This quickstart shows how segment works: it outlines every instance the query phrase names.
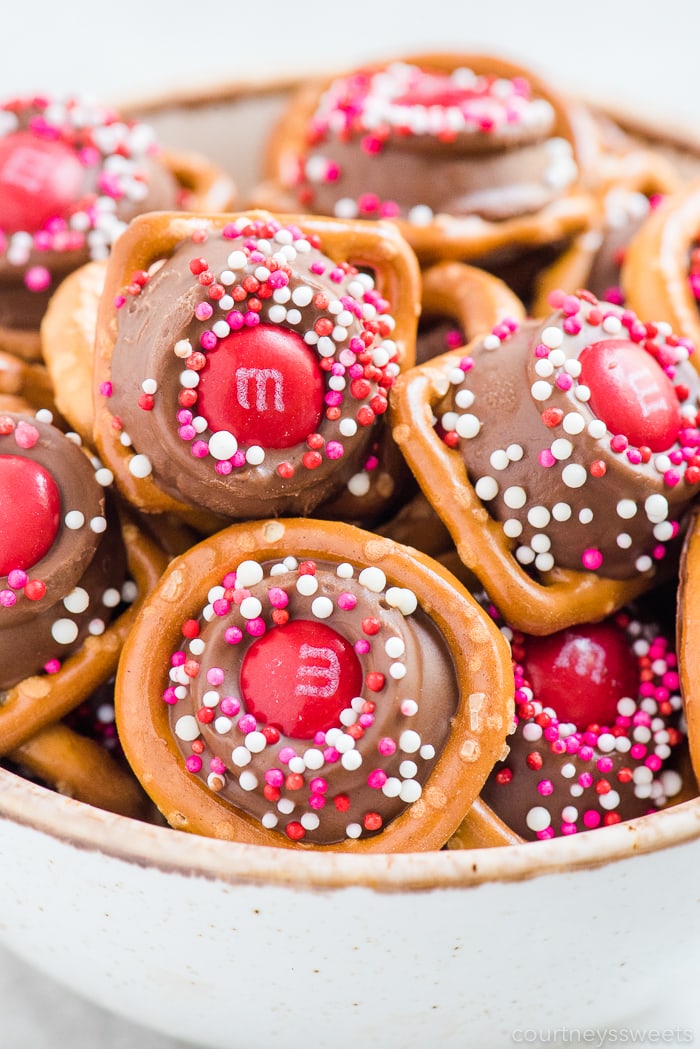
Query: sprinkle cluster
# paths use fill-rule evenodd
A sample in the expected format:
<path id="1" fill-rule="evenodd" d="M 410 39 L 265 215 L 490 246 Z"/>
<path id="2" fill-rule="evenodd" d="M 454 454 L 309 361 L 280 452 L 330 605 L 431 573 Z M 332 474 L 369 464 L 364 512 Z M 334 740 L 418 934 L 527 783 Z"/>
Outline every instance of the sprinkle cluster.
<path id="1" fill-rule="evenodd" d="M 343 458 L 347 442 L 371 426 L 388 410 L 388 393 L 399 371 L 398 350 L 391 336 L 396 325 L 387 301 L 376 290 L 373 278 L 345 262 L 335 263 L 322 254 L 320 239 L 288 224 L 250 219 L 244 216 L 224 227 L 219 238 L 230 247 L 224 268 L 218 271 L 203 253 L 192 259 L 189 268 L 202 296 L 194 307 L 190 326 L 170 348 L 177 365 L 179 388 L 174 420 L 180 440 L 189 447 L 193 459 L 206 460 L 220 477 L 265 463 L 267 451 L 260 443 L 246 443 L 230 429 L 213 429 L 198 407 L 198 389 L 210 355 L 229 335 L 268 324 L 298 332 L 305 345 L 315 350 L 325 385 L 323 415 L 318 432 L 309 433 L 304 446 L 277 464 L 276 473 L 287 481 L 299 470 L 315 471 L 325 462 Z M 161 393 L 156 379 L 148 376 L 142 383 L 137 406 L 144 412 L 152 412 Z M 119 310 L 149 287 L 149 273 L 137 273 L 115 303 Z M 362 496 L 369 487 L 369 474 L 378 461 L 370 454 L 362 471 L 349 480 L 350 491 Z M 145 450 L 132 455 L 128 468 L 135 477 L 147 477 L 154 468 Z M 213 234 L 199 228 L 191 238 L 204 251 Z M 121 444 L 131 446 L 131 436 L 122 431 Z M 113 389 L 106 383 L 102 393 L 108 397 Z"/>
<path id="2" fill-rule="evenodd" d="M 331 565 L 289 556 L 276 563 L 242 562 L 210 592 L 200 620 L 187 620 L 182 626 L 183 644 L 171 657 L 170 681 L 162 697 L 172 707 L 171 724 L 190 772 L 204 778 L 211 791 L 224 794 L 233 805 L 255 814 L 265 828 L 277 829 L 296 842 L 306 837 L 323 842 L 329 821 L 340 825 L 340 837 L 355 838 L 380 831 L 389 817 L 421 798 L 422 784 L 436 757 L 436 744 L 416 730 L 421 696 L 413 696 L 405 686 L 407 641 L 401 622 L 417 612 L 417 597 L 411 589 L 388 585 L 384 572 L 377 567 L 357 568 L 347 562 Z M 238 680 L 229 668 L 251 644 L 293 618 L 331 624 L 340 616 L 347 632 L 348 614 L 357 619 L 353 648 L 364 669 L 364 687 L 341 711 L 336 723 L 307 741 L 284 736 L 275 726 L 258 721 L 246 708 L 246 697 L 234 690 Z M 221 631 L 231 654 L 224 664 L 208 662 L 207 651 Z M 214 636 L 206 624 L 220 623 Z M 335 583 L 326 586 L 323 576 L 333 577 Z M 191 706 L 195 691 L 198 705 Z"/>
<path id="3" fill-rule="evenodd" d="M 528 393 L 542 425 L 536 440 L 507 440 L 508 421 L 493 414 L 494 389 L 480 390 L 489 404 L 488 414 L 479 415 L 478 366 L 482 356 L 466 355 L 447 374 L 452 387 L 446 410 L 436 420 L 439 434 L 449 447 L 462 449 L 469 465 L 469 443 L 492 434 L 488 470 L 473 477 L 475 493 L 486 503 L 502 502 L 502 528 L 520 564 L 545 572 L 555 567 L 553 532 L 574 523 L 588 527 L 589 540 L 580 551 L 580 568 L 591 571 L 610 569 L 597 530 L 601 524 L 595 491 L 617 460 L 629 469 L 629 490 L 619 488 L 608 497 L 616 501 L 604 510 L 619 519 L 615 550 L 636 552 L 634 571 L 646 572 L 665 555 L 668 543 L 678 535 L 679 525 L 672 515 L 671 505 L 686 505 L 700 481 L 700 414 L 696 392 L 686 382 L 694 383 L 694 371 L 685 366 L 694 349 L 689 340 L 674 335 L 667 323 L 643 323 L 632 311 L 597 299 L 584 290 L 573 296 L 555 292 L 549 299 L 557 311 L 528 342 L 532 378 Z M 588 344 L 615 338 L 626 340 L 647 351 L 662 368 L 673 385 L 681 416 L 674 442 L 665 452 L 653 453 L 649 447 L 634 444 L 624 433 L 613 434 L 588 405 L 593 392 L 581 379 L 580 351 Z M 502 348 L 516 352 L 510 345 L 520 326 L 505 320 L 484 339 L 478 352 L 486 357 Z M 548 501 L 533 498 L 527 479 L 528 475 L 540 497 L 546 490 Z M 643 533 L 643 549 L 637 550 L 632 530 Z M 509 473 L 522 464 L 517 483 L 508 483 Z"/>
<path id="4" fill-rule="evenodd" d="M 508 807 L 507 792 L 518 791 L 521 805 L 526 805 L 525 823 L 533 838 L 544 839 L 609 825 L 656 810 L 681 791 L 682 775 L 670 764 L 685 736 L 680 726 L 682 707 L 676 657 L 669 640 L 647 624 L 622 611 L 616 617 L 617 624 L 624 628 L 639 668 L 639 694 L 618 699 L 616 716 L 610 725 L 590 724 L 583 730 L 559 718 L 555 709 L 543 706 L 532 690 L 522 663 L 528 639 L 507 627 L 502 628 L 511 642 L 515 680 L 516 715 L 508 759 L 493 770 L 488 788 L 489 796 L 504 814 Z"/>
<path id="5" fill-rule="evenodd" d="M 67 216 L 53 216 L 37 230 L 0 231 L 0 253 L 13 267 L 25 268 L 24 282 L 29 291 L 45 291 L 51 284 L 51 273 L 39 260 L 48 252 L 63 253 L 87 251 L 92 259 L 105 258 L 126 224 L 118 215 L 118 207 L 122 201 L 140 204 L 148 194 L 148 171 L 143 162 L 157 152 L 153 131 L 147 125 L 125 121 L 114 111 L 79 99 L 55 100 L 44 97 L 13 99 L 0 104 L 0 139 L 26 126 L 38 140 L 63 143 L 70 147 L 89 176 L 89 184 L 94 186 L 72 205 Z M 36 171 L 27 171 L 28 190 L 36 176 Z"/>

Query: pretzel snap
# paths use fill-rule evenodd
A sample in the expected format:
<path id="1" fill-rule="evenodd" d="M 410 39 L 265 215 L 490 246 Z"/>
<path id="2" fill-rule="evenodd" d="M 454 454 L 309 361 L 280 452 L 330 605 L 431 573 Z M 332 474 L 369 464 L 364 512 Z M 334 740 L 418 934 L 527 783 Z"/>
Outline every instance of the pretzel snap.
<path id="1" fill-rule="evenodd" d="M 527 69 L 491 55 L 446 53 L 418 55 L 372 65 L 306 85 L 293 97 L 268 145 L 265 182 L 255 192 L 256 203 L 268 207 L 366 219 L 393 219 L 423 262 L 449 259 L 502 261 L 539 245 L 560 241 L 587 226 L 593 199 L 581 188 L 576 129 L 567 107 L 547 83 Z"/>
<path id="2" fill-rule="evenodd" d="M 198 217 L 176 214 L 147 215 L 132 222 L 111 255 L 98 321 L 95 364 L 96 442 L 128 501 L 145 510 L 187 513 L 197 508 L 230 520 L 293 512 L 307 514 L 343 496 L 352 504 L 345 515 L 356 522 L 372 517 L 399 495 L 398 485 L 383 465 L 388 440 L 383 423 L 390 389 L 400 369 L 413 363 L 419 299 L 418 267 L 413 253 L 390 225 L 254 213 Z"/>
<path id="3" fill-rule="evenodd" d="M 0 690 L 0 753 L 5 755 L 76 707 L 114 672 L 119 651 L 139 603 L 165 567 L 165 555 L 128 520 L 121 526 L 109 489 L 111 474 L 73 441 L 40 416 L 3 412 L 0 416 L 0 490 L 4 492 L 0 525 Z"/>
<path id="4" fill-rule="evenodd" d="M 555 296 L 555 312 L 543 321 L 502 323 L 489 335 L 417 367 L 400 378 L 391 397 L 393 433 L 423 491 L 449 529 L 464 564 L 475 573 L 511 626 L 536 635 L 607 615 L 650 586 L 672 559 L 700 478 L 695 459 L 697 445 L 698 379 L 688 360 L 693 346 L 664 327 L 642 323 L 632 312 L 583 293 Z"/>
<path id="5" fill-rule="evenodd" d="M 197 833 L 266 845 L 326 847 L 342 851 L 407 851 L 440 848 L 465 815 L 502 748 L 512 713 L 512 678 L 507 644 L 494 625 L 454 577 L 429 557 L 353 526 L 310 519 L 279 519 L 232 525 L 173 561 L 143 609 L 125 647 L 119 667 L 116 691 L 117 726 L 128 758 L 147 792 L 172 826 Z"/>
<path id="6" fill-rule="evenodd" d="M 33 361 L 41 358 L 40 324 L 51 295 L 70 272 L 91 259 L 104 259 L 129 220 L 142 211 L 180 207 L 197 210 L 230 206 L 235 191 L 230 179 L 214 165 L 195 153 L 162 153 L 151 128 L 142 123 L 123 119 L 115 110 L 76 98 L 58 99 L 36 96 L 6 100 L 0 103 L 0 349 Z"/>

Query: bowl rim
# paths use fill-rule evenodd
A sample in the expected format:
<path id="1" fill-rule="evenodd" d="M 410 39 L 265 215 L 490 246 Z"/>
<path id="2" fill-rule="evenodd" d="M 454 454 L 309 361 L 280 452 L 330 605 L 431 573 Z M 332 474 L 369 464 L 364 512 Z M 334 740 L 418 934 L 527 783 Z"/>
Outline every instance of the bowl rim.
<path id="1" fill-rule="evenodd" d="M 31 782 L 13 772 L 0 768 L 0 819 L 47 836 L 70 847 L 103 854 L 114 860 L 185 877 L 195 876 L 229 885 L 253 884 L 313 891 L 362 887 L 385 893 L 415 892 L 439 889 L 462 889 L 495 882 L 516 883 L 555 873 L 587 870 L 700 840 L 700 796 L 638 819 L 574 835 L 537 842 L 471 849 L 416 853 L 349 854 L 300 848 L 291 855 L 288 849 L 208 838 L 110 813 Z M 5 833 L 0 822 L 0 840 Z"/>

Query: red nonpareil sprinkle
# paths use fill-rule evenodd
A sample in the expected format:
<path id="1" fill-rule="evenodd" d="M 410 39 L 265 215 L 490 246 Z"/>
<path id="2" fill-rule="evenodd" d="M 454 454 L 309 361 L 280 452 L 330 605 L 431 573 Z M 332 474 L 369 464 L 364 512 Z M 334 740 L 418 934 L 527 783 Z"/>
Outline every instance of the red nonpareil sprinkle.
<path id="1" fill-rule="evenodd" d="M 350 807 L 350 797 L 346 794 L 339 794 L 334 797 L 333 800 L 334 805 L 337 811 L 342 812 L 348 811 Z"/>
<path id="2" fill-rule="evenodd" d="M 34 601 L 42 599 L 46 592 L 46 584 L 41 580 L 37 579 L 33 579 L 28 581 L 24 587 L 25 596 L 30 600 Z"/>
<path id="3" fill-rule="evenodd" d="M 364 633 L 370 636 L 373 636 L 377 634 L 381 628 L 381 623 L 376 617 L 368 617 L 362 620 L 361 626 Z"/>
<path id="4" fill-rule="evenodd" d="M 196 276 L 204 272 L 208 269 L 208 263 L 206 259 L 200 257 L 191 260 L 189 266 L 191 273 Z"/>
<path id="5" fill-rule="evenodd" d="M 316 469 L 322 465 L 323 459 L 322 455 L 316 451 L 309 451 L 303 455 L 302 460 L 304 467 L 310 470 Z"/>
<path id="6" fill-rule="evenodd" d="M 546 427 L 551 428 L 558 426 L 562 421 L 564 414 L 563 410 L 559 408 L 548 408 L 541 414 L 542 422 Z"/>
<path id="7" fill-rule="evenodd" d="M 286 825 L 285 832 L 290 839 L 294 841 L 301 841 L 305 836 L 306 832 L 302 824 L 298 821 L 292 821 Z"/>
<path id="8" fill-rule="evenodd" d="M 385 675 L 375 671 L 367 674 L 365 681 L 365 683 L 368 689 L 373 692 L 379 692 L 384 688 L 385 682 Z"/>
<path id="9" fill-rule="evenodd" d="M 371 831 L 377 831 L 381 829 L 383 822 L 381 815 L 375 812 L 371 812 L 364 815 L 363 824 L 366 830 Z"/>

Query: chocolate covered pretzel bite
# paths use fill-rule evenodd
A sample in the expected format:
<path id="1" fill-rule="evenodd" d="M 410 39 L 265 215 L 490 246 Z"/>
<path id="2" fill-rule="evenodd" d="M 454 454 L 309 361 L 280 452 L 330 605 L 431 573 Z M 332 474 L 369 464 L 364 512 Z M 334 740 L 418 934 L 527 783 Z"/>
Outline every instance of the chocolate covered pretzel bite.
<path id="1" fill-rule="evenodd" d="M 392 436 L 383 423 L 389 392 L 399 371 L 413 362 L 419 298 L 418 268 L 413 253 L 391 226 L 254 213 L 198 218 L 170 213 L 135 219 L 111 256 L 98 322 L 95 365 L 96 441 L 127 499 L 144 510 L 188 513 L 197 508 L 226 519 L 245 519 L 285 513 L 310 514 L 344 496 L 346 518 L 357 521 L 377 518 L 401 494 L 395 476 L 384 467 Z M 396 448 L 393 461 L 404 463 Z"/>
<path id="2" fill-rule="evenodd" d="M 255 193 L 256 201 L 264 206 L 351 218 L 394 219 L 423 262 L 454 259 L 502 262 L 537 246 L 559 242 L 585 227 L 592 210 L 592 198 L 581 188 L 576 129 L 566 106 L 549 85 L 526 69 L 495 56 L 445 53 L 414 56 L 364 67 L 324 81 L 306 84 L 292 100 L 269 143 L 265 182 Z"/>
<path id="3" fill-rule="evenodd" d="M 511 636 L 516 682 L 516 720 L 506 759 L 496 764 L 480 797 L 510 828 L 525 839 L 538 840 L 606 826 L 657 811 L 689 789 L 694 792 L 694 784 L 684 784 L 683 757 L 686 743 L 678 669 L 673 640 L 653 623 L 625 610 L 600 623 L 577 626 L 543 637 L 529 637 L 515 631 Z"/>
<path id="4" fill-rule="evenodd" d="M 140 602 L 164 569 L 166 557 L 127 519 L 120 522 L 109 488 L 112 474 L 98 461 L 88 456 L 74 439 L 53 426 L 44 414 L 1 412 L 0 419 L 0 539 L 0 697 L 0 754 L 8 754 L 75 708 L 115 671 L 118 653 Z"/>
<path id="5" fill-rule="evenodd" d="M 415 368 L 400 379 L 392 396 L 393 433 L 424 492 L 448 527 L 462 560 L 479 578 L 512 627 L 539 635 L 612 613 L 658 579 L 686 524 L 687 512 L 698 491 L 698 376 L 688 361 L 693 349 L 688 340 L 674 335 L 668 325 L 643 323 L 630 311 L 582 293 L 553 296 L 554 313 L 542 321 L 502 323 L 491 334 Z"/>
<path id="6" fill-rule="evenodd" d="M 461 821 L 502 749 L 512 714 L 513 683 L 507 644 L 491 620 L 452 575 L 425 555 L 347 524 L 283 518 L 230 526 L 173 561 L 146 604 L 125 646 L 117 677 L 117 723 L 126 754 L 143 785 L 173 827 L 207 835 L 269 845 L 326 847 L 347 851 L 406 851 L 439 848 Z"/>
<path id="7" fill-rule="evenodd" d="M 39 329 L 49 298 L 66 275 L 90 259 L 104 259 L 129 220 L 140 212 L 178 207 L 229 207 L 234 190 L 230 179 L 205 159 L 195 154 L 162 152 L 149 126 L 122 118 L 114 109 L 76 98 L 52 99 L 48 95 L 6 99 L 0 105 L 0 348 L 20 356 L 38 360 L 41 355 Z"/>

